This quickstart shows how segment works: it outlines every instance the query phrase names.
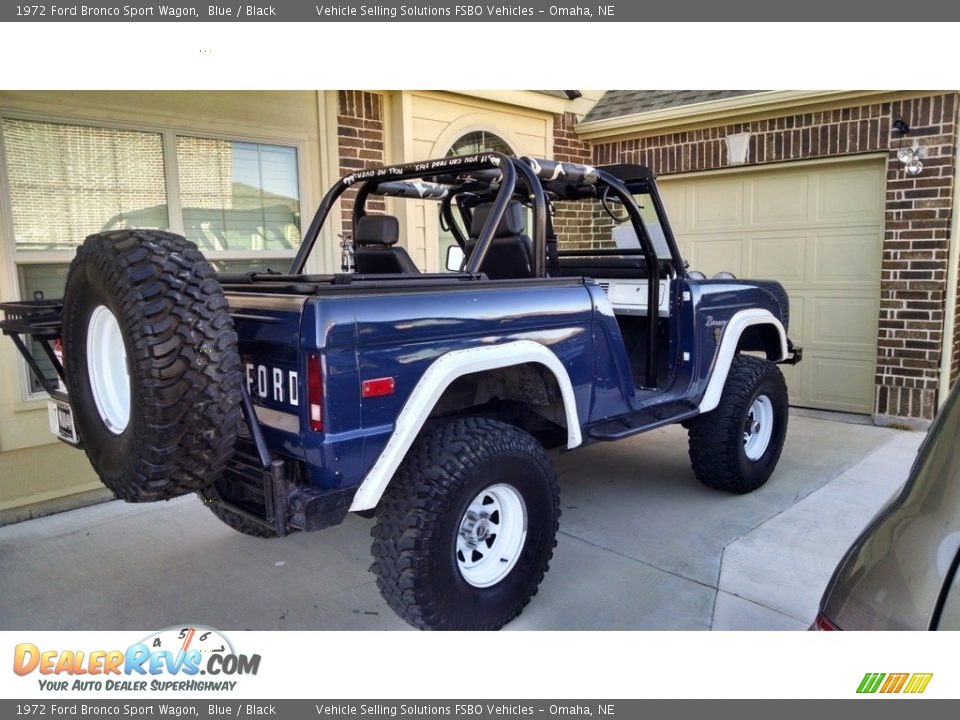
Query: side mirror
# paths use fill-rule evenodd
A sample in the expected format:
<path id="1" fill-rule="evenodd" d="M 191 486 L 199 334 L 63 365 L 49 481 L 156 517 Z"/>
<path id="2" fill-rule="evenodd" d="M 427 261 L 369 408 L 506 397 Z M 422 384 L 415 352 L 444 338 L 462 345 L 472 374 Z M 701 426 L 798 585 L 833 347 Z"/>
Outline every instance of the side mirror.
<path id="1" fill-rule="evenodd" d="M 447 247 L 446 263 L 445 266 L 448 271 L 456 272 L 460 270 L 462 264 L 464 259 L 464 253 L 462 248 L 458 244 L 454 244 Z"/>

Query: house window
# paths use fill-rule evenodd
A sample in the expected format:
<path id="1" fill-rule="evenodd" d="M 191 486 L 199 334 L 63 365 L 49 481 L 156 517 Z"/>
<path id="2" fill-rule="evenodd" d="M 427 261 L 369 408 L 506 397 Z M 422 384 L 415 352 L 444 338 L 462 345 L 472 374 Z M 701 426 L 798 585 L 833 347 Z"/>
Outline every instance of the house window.
<path id="1" fill-rule="evenodd" d="M 176 141 L 180 199 L 184 234 L 212 259 L 221 258 L 223 268 L 246 269 L 245 261 L 236 255 L 255 252 L 288 259 L 300 245 L 300 211 L 296 149 L 288 147 L 181 136 Z M 278 262 L 276 269 L 287 270 L 288 260 Z"/>
<path id="2" fill-rule="evenodd" d="M 168 130 L 137 130 L 96 127 L 2 117 L 3 165 L 10 217 L 4 234 L 12 234 L 13 256 L 21 299 L 61 298 L 69 265 L 76 249 L 89 234 L 107 230 L 131 228 L 166 229 L 180 233 L 196 243 L 218 270 L 243 272 L 252 269 L 286 269 L 301 242 L 297 148 L 288 146 L 180 135 Z M 40 392 L 39 384 L 32 377 L 30 392 Z"/>
<path id="3" fill-rule="evenodd" d="M 496 152 L 511 156 L 515 154 L 505 140 L 491 132 L 481 130 L 467 133 L 458 139 L 447 153 L 447 157 L 461 156 L 475 154 L 483 152 Z"/>
<path id="4" fill-rule="evenodd" d="M 163 228 L 168 226 L 162 135 L 155 133 L 67 125 L 11 119 L 3 119 L 3 135 L 15 252 L 70 252 L 88 235 L 109 227 L 129 227 L 128 220 L 146 221 L 144 227 Z"/>

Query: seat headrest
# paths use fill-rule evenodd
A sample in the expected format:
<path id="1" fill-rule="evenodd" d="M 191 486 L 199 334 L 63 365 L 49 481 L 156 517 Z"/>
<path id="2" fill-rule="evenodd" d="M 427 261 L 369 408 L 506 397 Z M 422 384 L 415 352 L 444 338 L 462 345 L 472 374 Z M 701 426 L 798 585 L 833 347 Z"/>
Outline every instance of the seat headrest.
<path id="1" fill-rule="evenodd" d="M 399 223 L 396 217 L 388 215 L 364 215 L 357 222 L 354 240 L 355 245 L 374 245 L 391 246 L 397 243 L 399 239 Z"/>
<path id="2" fill-rule="evenodd" d="M 522 235 L 524 231 L 524 215 L 522 203 L 512 200 L 508 205 L 493 237 L 505 237 Z M 489 216 L 493 203 L 484 203 L 477 206 L 474 210 L 471 225 L 470 234 L 471 238 L 478 238 Z"/>

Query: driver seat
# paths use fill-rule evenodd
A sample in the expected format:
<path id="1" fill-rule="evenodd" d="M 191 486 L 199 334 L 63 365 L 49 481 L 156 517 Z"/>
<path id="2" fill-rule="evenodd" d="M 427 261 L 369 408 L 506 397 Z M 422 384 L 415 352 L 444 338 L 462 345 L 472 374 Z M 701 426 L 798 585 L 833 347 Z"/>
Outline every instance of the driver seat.
<path id="1" fill-rule="evenodd" d="M 491 279 L 516 279 L 533 277 L 533 252 L 531 239 L 523 234 L 525 221 L 522 203 L 514 200 L 509 203 L 494 234 L 494 238 L 479 270 Z M 480 234 L 489 216 L 493 203 L 482 203 L 474 209 L 465 253 L 468 259 L 475 249 Z"/>
<path id="2" fill-rule="evenodd" d="M 356 273 L 361 274 L 419 274 L 419 270 L 403 247 L 397 246 L 399 238 L 399 223 L 396 217 L 388 215 L 364 215 L 357 220 L 354 241 L 354 258 Z"/>

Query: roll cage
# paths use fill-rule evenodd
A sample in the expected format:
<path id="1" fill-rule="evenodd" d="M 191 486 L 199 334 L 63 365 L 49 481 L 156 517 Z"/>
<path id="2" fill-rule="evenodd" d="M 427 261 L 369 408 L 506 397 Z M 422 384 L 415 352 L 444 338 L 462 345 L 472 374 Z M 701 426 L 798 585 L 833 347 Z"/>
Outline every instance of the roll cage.
<path id="1" fill-rule="evenodd" d="M 619 255 L 643 255 L 652 269 L 665 260 L 677 277 L 685 274 L 683 264 L 652 174 L 645 166 L 624 164 L 597 167 L 526 157 L 514 158 L 496 152 L 439 159 L 361 170 L 343 177 L 328 191 L 304 236 L 302 244 L 289 270 L 290 275 L 301 274 L 323 226 L 336 201 L 348 190 L 358 187 L 352 214 L 352 227 L 366 214 L 366 203 L 370 196 L 437 200 L 440 206 L 439 215 L 445 229 L 449 229 L 458 245 L 465 249 L 467 240 L 454 214 L 454 206 L 463 226 L 470 227 L 473 207 L 491 201 L 493 206 L 473 252 L 461 269 L 468 274 L 477 275 L 497 227 L 511 200 L 518 200 L 532 210 L 531 236 L 534 249 L 534 278 L 546 277 L 547 237 L 554 202 L 605 198 L 624 207 L 638 237 L 640 248 L 636 250 L 625 249 L 569 251 L 562 254 Z M 635 199 L 634 194 L 648 194 L 652 200 L 670 252 L 670 258 L 658 258 Z"/>
<path id="2" fill-rule="evenodd" d="M 468 242 L 454 216 L 454 206 L 465 228 L 471 227 L 473 208 L 482 203 L 493 203 L 473 250 L 464 260 L 458 279 L 487 279 L 480 271 L 497 229 L 511 201 L 517 200 L 531 210 L 532 221 L 530 230 L 533 246 L 533 278 L 547 278 L 548 239 L 554 202 L 599 199 L 615 221 L 630 220 L 639 242 L 639 249 L 596 249 L 564 252 L 560 255 L 643 255 L 647 266 L 647 308 L 659 308 L 661 268 L 676 278 L 684 276 L 685 270 L 651 171 L 644 166 L 624 164 L 595 167 L 579 164 L 526 157 L 515 158 L 498 153 L 482 153 L 359 170 L 343 177 L 326 194 L 303 238 L 302 244 L 289 270 L 289 276 L 301 275 L 322 228 L 336 201 L 349 189 L 358 188 L 352 212 L 352 230 L 366 213 L 366 203 L 371 195 L 438 200 L 440 220 L 463 250 Z M 650 196 L 671 257 L 659 258 L 634 195 L 642 193 Z M 648 384 L 654 384 L 657 355 L 656 343 L 648 343 Z M 626 210 L 626 218 L 618 220 L 609 209 L 611 201 Z M 650 312 L 648 318 L 650 336 L 654 338 L 658 320 L 657 312 Z M 436 281 L 436 276 L 409 275 L 403 281 Z M 377 276 L 364 276 L 374 281 Z"/>

